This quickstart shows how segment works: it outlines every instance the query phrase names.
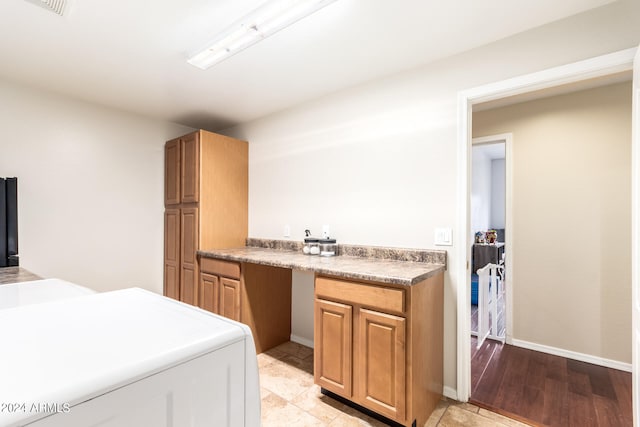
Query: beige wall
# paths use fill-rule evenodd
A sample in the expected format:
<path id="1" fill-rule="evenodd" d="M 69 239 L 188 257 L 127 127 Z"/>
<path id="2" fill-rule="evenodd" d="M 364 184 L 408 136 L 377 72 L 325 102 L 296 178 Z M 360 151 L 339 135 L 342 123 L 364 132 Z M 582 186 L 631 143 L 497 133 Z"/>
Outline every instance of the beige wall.
<path id="1" fill-rule="evenodd" d="M 456 229 L 456 214 L 465 207 L 456 204 L 457 162 L 457 96 L 461 90 L 636 46 L 640 41 L 640 3 L 636 0 L 620 0 L 603 7 L 566 19 L 421 67 L 334 93 L 281 112 L 225 130 L 227 134 L 249 141 L 249 234 L 256 237 L 281 238 L 284 225 L 290 225 L 293 239 L 302 239 L 305 227 L 319 233 L 323 224 L 329 224 L 333 235 L 342 243 L 433 248 L 433 230 L 437 227 L 453 227 L 454 238 L 463 230 Z M 446 394 L 454 397 L 456 385 L 456 312 L 458 280 L 455 269 L 450 267 L 445 275 L 444 381 Z M 447 246 L 449 266 L 454 266 L 465 253 L 464 249 Z M 294 294 L 294 305 L 307 303 Z M 294 316 L 292 321 L 300 324 L 301 320 Z M 312 330 L 306 338 L 313 339 Z M 313 311 L 306 311 L 310 319 Z"/>
<path id="2" fill-rule="evenodd" d="M 19 248 L 21 265 L 43 277 L 64 279 L 101 291 L 137 286 L 161 293 L 163 280 L 163 175 L 164 141 L 188 132 L 189 128 L 79 101 L 0 80 L 0 176 L 18 176 L 19 198 Z"/>
<path id="3" fill-rule="evenodd" d="M 622 83 L 473 114 L 473 137 L 513 132 L 513 264 L 513 338 L 627 363 L 631 363 L 631 266 L 630 262 L 631 208 L 631 83 Z"/>

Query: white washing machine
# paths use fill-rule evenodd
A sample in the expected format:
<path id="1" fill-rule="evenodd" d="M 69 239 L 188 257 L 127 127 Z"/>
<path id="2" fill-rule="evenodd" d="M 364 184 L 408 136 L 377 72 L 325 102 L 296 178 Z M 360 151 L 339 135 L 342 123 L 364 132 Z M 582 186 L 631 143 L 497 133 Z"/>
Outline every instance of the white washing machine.
<path id="1" fill-rule="evenodd" d="M 0 311 L 0 426 L 69 427 L 91 426 L 114 427 L 164 426 L 169 427 L 260 426 L 260 404 L 258 370 L 254 342 L 247 326 L 179 302 L 138 288 L 95 294 L 70 287 L 63 283 L 39 283 L 51 288 L 29 289 L 27 293 L 36 292 L 18 304 L 6 304 Z M 54 287 L 66 288 L 67 296 L 57 300 Z M 13 292 L 0 286 L 0 296 Z"/>
<path id="2" fill-rule="evenodd" d="M 94 294 L 93 290 L 59 279 L 51 278 L 10 284 L 0 285 L 0 310 L 15 307 L 46 302 L 63 299 L 67 299 L 79 296 Z"/>

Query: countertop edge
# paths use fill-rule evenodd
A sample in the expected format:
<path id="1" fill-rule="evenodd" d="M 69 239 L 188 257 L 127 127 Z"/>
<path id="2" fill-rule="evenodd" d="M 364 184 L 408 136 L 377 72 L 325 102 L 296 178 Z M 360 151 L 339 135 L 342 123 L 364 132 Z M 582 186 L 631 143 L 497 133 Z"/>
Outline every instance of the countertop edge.
<path id="1" fill-rule="evenodd" d="M 342 278 L 408 286 L 414 285 L 445 271 L 447 267 L 443 264 L 436 264 L 424 263 L 425 268 L 429 269 L 428 271 L 411 277 L 406 277 L 388 276 L 345 271 L 343 269 L 301 265 L 293 262 L 265 260 L 266 259 L 256 259 L 242 255 L 228 253 L 224 253 L 225 249 L 218 250 L 198 250 L 197 254 L 203 257 L 238 262 L 250 263 L 275 267 L 292 269 L 302 271 L 308 271 L 323 275 L 332 276 Z M 395 263 L 423 264 L 423 263 L 407 261 L 392 261 Z M 289 251 L 281 251 L 286 254 L 288 253 L 295 254 L 295 252 Z M 339 256 L 335 258 L 348 258 L 345 256 Z M 359 257 L 347 257 L 350 259 L 356 259 Z"/>
<path id="2" fill-rule="evenodd" d="M 356 273 L 351 273 L 340 271 L 336 271 L 328 269 L 311 269 L 318 274 L 342 278 L 390 284 L 409 286 L 415 285 L 446 270 L 444 265 L 439 265 L 429 264 L 434 267 L 432 270 L 422 274 L 414 276 L 410 279 L 386 276 L 371 275 Z"/>

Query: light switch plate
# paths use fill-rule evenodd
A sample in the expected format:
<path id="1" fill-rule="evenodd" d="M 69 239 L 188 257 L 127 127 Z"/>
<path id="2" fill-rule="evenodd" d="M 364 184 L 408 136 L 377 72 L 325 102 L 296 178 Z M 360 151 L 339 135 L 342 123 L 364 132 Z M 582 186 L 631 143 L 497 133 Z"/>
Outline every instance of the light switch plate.
<path id="1" fill-rule="evenodd" d="M 452 246 L 453 242 L 452 241 L 452 228 L 436 228 L 434 231 L 434 244 L 441 246 Z"/>

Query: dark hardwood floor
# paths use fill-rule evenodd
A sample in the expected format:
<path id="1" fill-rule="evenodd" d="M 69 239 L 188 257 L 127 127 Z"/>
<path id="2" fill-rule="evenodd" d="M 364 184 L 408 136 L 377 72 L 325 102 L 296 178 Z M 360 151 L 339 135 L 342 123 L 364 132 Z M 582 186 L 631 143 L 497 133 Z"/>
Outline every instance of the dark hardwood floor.
<path id="1" fill-rule="evenodd" d="M 625 372 L 499 343 L 488 339 L 480 349 L 476 349 L 476 340 L 472 337 L 472 387 L 471 402 L 479 406 L 537 425 L 566 427 L 571 426 L 632 426 L 631 373 Z"/>

